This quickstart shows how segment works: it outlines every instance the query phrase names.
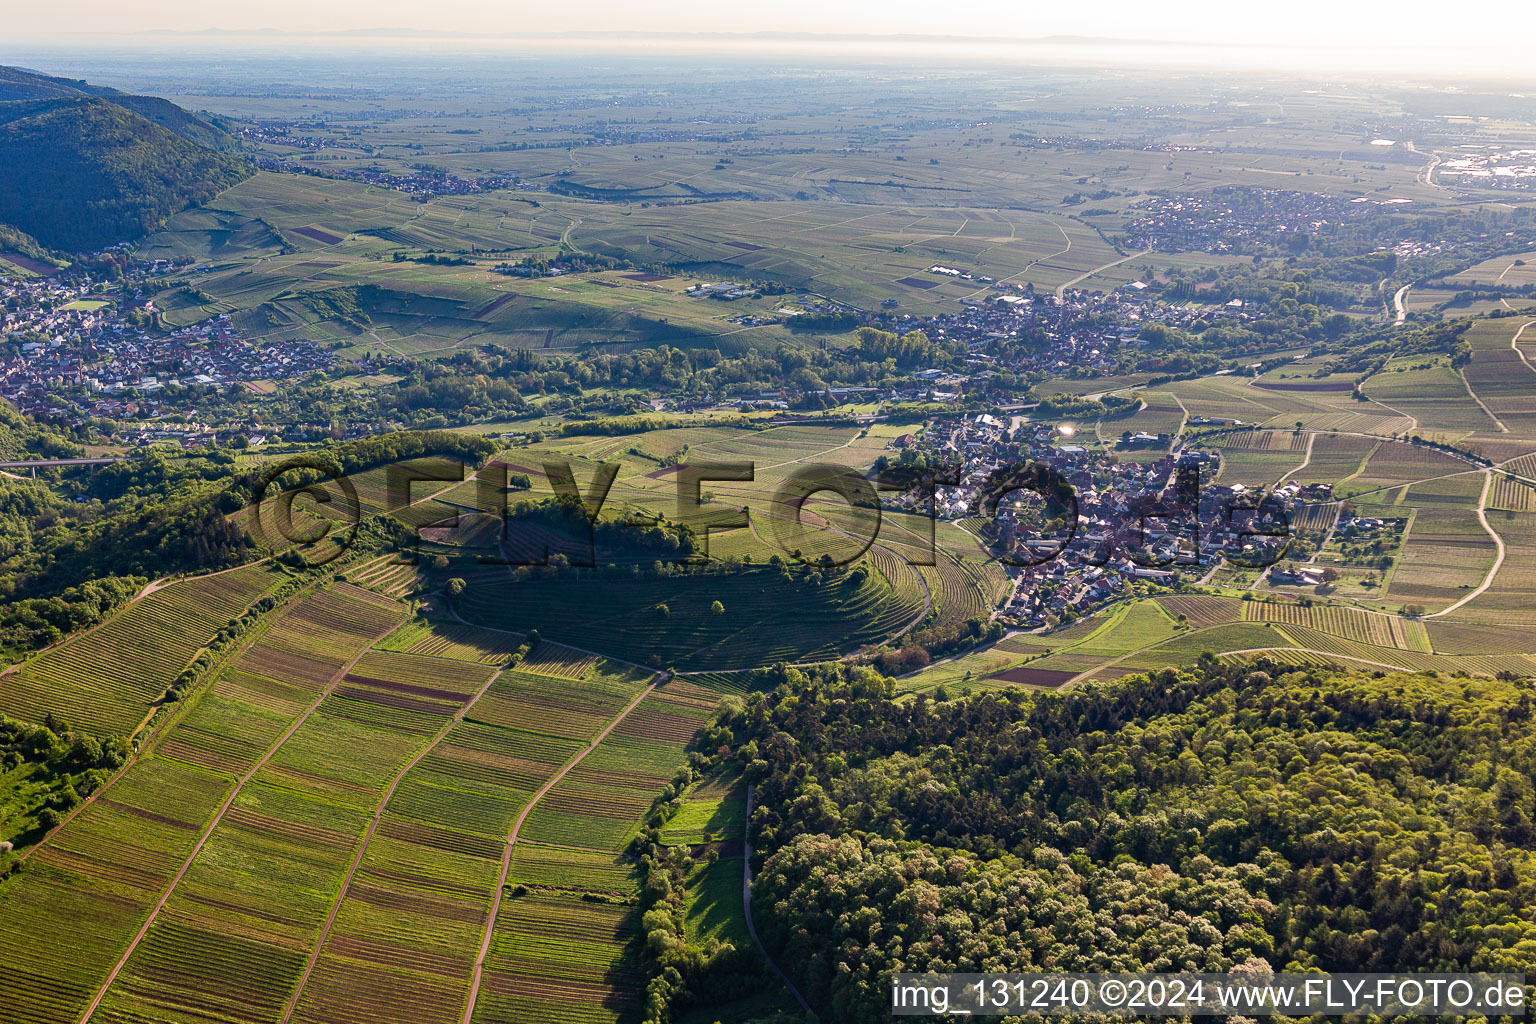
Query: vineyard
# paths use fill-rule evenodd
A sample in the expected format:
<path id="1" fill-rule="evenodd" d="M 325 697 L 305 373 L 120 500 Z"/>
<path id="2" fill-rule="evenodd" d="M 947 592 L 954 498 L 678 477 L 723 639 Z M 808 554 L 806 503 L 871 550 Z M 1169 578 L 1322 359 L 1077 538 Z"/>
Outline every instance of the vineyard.
<path id="1" fill-rule="evenodd" d="M 132 733 L 152 705 L 190 661 L 225 626 L 285 577 L 267 565 L 255 565 L 228 572 L 176 582 L 145 594 L 103 624 L 41 654 L 4 675 L 0 685 L 0 713 L 29 721 L 41 721 L 50 713 L 87 732 L 102 735 Z"/>
<path id="2" fill-rule="evenodd" d="M 1250 450 L 1300 453 L 1305 450 L 1307 442 L 1306 435 L 1293 431 L 1267 430 L 1233 431 L 1221 437 L 1218 443 L 1221 448 L 1232 450 Z"/>
<path id="3" fill-rule="evenodd" d="M 1172 617 L 1183 615 L 1191 628 L 1197 630 L 1237 620 L 1243 616 L 1239 602 L 1233 599 L 1211 595 L 1173 595 L 1156 598 L 1158 602 Z"/>
<path id="4" fill-rule="evenodd" d="M 1258 602 L 1242 603 L 1244 621 L 1281 623 L 1305 627 L 1324 633 L 1375 646 L 1425 653 L 1431 653 L 1429 637 L 1422 622 L 1395 616 L 1373 613 L 1345 606 Z"/>
<path id="5" fill-rule="evenodd" d="M 537 629 L 545 637 L 640 662 L 656 657 L 664 664 L 704 671 L 827 657 L 887 638 L 893 627 L 911 620 L 922 606 L 909 604 L 879 573 L 868 573 L 860 582 L 853 573 L 841 577 L 802 573 L 787 577 L 764 567 L 739 571 L 652 576 L 574 575 L 551 580 L 497 581 L 493 576 L 465 591 L 458 601 L 464 618 L 490 626 L 522 631 Z"/>
<path id="6" fill-rule="evenodd" d="M 1488 494 L 1487 507 L 1491 509 L 1508 510 L 1520 512 L 1536 511 L 1536 487 L 1525 481 L 1506 474 L 1495 474 Z"/>
<path id="7" fill-rule="evenodd" d="M 557 1020 L 565 1024 L 610 1024 L 628 1018 L 640 1004 L 645 982 L 637 957 L 640 920 L 630 904 L 585 901 L 572 894 L 535 891 L 506 899 L 496 920 L 474 1019 L 475 1024 L 524 1024 Z"/>
<path id="8" fill-rule="evenodd" d="M 395 556 L 391 555 L 373 560 L 347 574 L 348 581 L 362 587 L 373 590 L 392 598 L 403 598 L 419 586 L 419 567 L 413 563 L 396 561 Z"/>
<path id="9" fill-rule="evenodd" d="M 1394 601 L 1423 604 L 1431 609 L 1451 603 L 1484 580 L 1495 556 L 1495 543 L 1482 528 L 1477 518 L 1464 510 L 1428 509 L 1416 513 L 1409 528 L 1399 561 L 1390 579 L 1386 597 Z"/>
<path id="10" fill-rule="evenodd" d="M 685 760 L 684 749 L 701 728 L 718 700 L 718 694 L 685 680 L 671 680 L 648 695 L 603 742 L 546 795 L 529 818 L 522 835 L 527 841 L 597 848 L 616 852 L 624 847 L 653 798 Z"/>
<path id="11" fill-rule="evenodd" d="M 524 639 L 520 634 L 490 630 L 456 623 L 434 623 L 418 618 L 407 623 L 376 646 L 381 649 L 494 665 L 504 664 Z"/>
<path id="12" fill-rule="evenodd" d="M 294 1021 L 419 1021 L 452 1023 L 462 1018 L 474 954 L 484 936 L 502 858 L 517 815 L 541 784 L 572 759 L 641 684 L 645 677 L 603 661 L 591 667 L 586 684 L 560 683 L 558 689 L 577 688 L 565 717 L 557 722 L 550 678 L 520 671 L 502 672 L 402 776 L 360 858 L 358 873 L 337 905 L 334 926 L 316 957 L 314 973 L 297 999 Z M 508 923 L 522 919 L 509 899 L 498 916 L 476 1014 L 495 1013 L 502 990 L 497 979 L 497 939 Z M 423 668 L 401 665 L 390 678 L 413 685 L 412 696 L 430 700 Z M 353 675 L 372 665 L 372 654 L 357 665 Z M 399 656 L 424 664 L 440 659 Z M 409 997 L 394 998 L 398 987 L 409 990 Z M 617 869 L 609 857 L 609 875 Z"/>
<path id="13" fill-rule="evenodd" d="M 639 924 L 633 866 L 619 855 L 657 794 L 684 761 L 684 748 L 702 726 L 720 696 L 716 690 L 678 677 L 654 689 L 533 808 L 514 847 L 509 883 L 512 888 L 494 922 L 491 950 L 474 1020 L 510 1024 L 536 1020 L 611 1022 L 628 1018 L 639 1003 L 643 983 L 634 956 Z"/>
<path id="14" fill-rule="evenodd" d="M 1336 503 L 1300 503 L 1290 512 L 1290 524 L 1293 530 L 1298 533 L 1315 535 L 1318 540 L 1332 528 L 1338 517 L 1340 506 Z"/>
<path id="15" fill-rule="evenodd" d="M 487 693 L 469 713 L 472 720 L 494 726 L 534 729 L 545 734 L 576 740 L 592 737 L 624 707 L 645 682 L 646 674 L 606 662 L 592 670 L 585 680 L 558 680 L 524 670 L 522 666 L 502 673 Z"/>
<path id="16" fill-rule="evenodd" d="M 521 670 L 535 674 L 574 681 L 580 681 L 598 661 L 598 656 L 544 640 L 519 665 Z"/>
<path id="17" fill-rule="evenodd" d="M 233 974 L 249 982 L 252 1013 L 280 993 L 282 972 L 292 965 L 291 936 L 312 919 L 314 888 L 282 885 L 283 880 L 323 877 L 338 864 L 340 838 L 359 822 L 357 808 L 321 800 L 286 785 L 296 773 L 312 786 L 307 756 L 272 765 L 292 738 L 300 751 L 334 743 L 337 725 L 319 713 L 343 667 L 398 619 L 398 612 L 354 597 L 339 588 L 311 595 L 277 613 L 271 626 L 166 735 L 159 749 L 142 757 L 34 851 L 26 870 L 5 883 L 0 905 L 0 1005 L 19 1009 L 27 1021 L 76 1021 L 162 895 L 168 902 L 103 999 L 102 1019 L 193 1020 L 215 992 L 234 990 Z M 291 656 L 308 671 L 297 677 L 269 674 L 272 665 Z M 22 958 L 13 945 L 42 943 Z"/>
<path id="18" fill-rule="evenodd" d="M 694 785 L 684 796 L 684 801 L 677 814 L 666 823 L 661 832 L 661 841 L 668 846 L 677 845 L 695 846 L 707 843 L 725 843 L 727 852 L 740 853 L 739 844 L 745 836 L 745 787 L 737 776 L 710 777 Z"/>

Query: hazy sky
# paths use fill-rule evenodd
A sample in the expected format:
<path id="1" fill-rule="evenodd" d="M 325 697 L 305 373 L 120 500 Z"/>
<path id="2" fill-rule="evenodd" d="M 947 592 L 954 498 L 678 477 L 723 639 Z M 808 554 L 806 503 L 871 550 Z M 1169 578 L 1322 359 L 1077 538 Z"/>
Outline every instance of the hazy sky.
<path id="1" fill-rule="evenodd" d="M 1476 67 L 1484 51 L 1516 51 L 1536 37 L 1536 4 L 1525 0 L 1494 0 L 1424 11 L 1417 0 L 1393 5 L 1355 0 L 1292 0 L 1268 5 L 1241 0 L 1097 0 L 1093 3 L 975 0 L 965 3 L 904 0 L 778 0 L 767 3 L 697 0 L 645 3 L 632 0 L 582 0 L 578 3 L 519 0 L 260 0 L 128 0 L 51 0 L 43 3 L 1 0 L 5 36 L 85 42 L 88 36 L 156 29 L 192 31 L 275 29 L 296 33 L 398 28 L 445 32 L 504 34 L 585 31 L 871 33 L 1025 38 L 1066 35 L 1205 44 L 1318 47 L 1331 52 L 1357 53 L 1369 65 L 1400 63 L 1406 69 L 1442 58 L 1446 66 Z M 1523 55 L 1515 67 L 1533 68 L 1536 62 Z"/>

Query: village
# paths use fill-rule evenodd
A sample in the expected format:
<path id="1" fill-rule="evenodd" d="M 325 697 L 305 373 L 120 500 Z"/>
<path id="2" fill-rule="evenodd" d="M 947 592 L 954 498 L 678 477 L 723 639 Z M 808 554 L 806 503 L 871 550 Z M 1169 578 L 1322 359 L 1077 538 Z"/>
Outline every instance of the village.
<path id="1" fill-rule="evenodd" d="M 1207 483 L 1219 470 L 1219 452 L 1177 447 L 1154 462 L 1121 461 L 1113 446 L 1099 451 L 1074 442 L 1054 424 L 1025 422 L 1021 418 L 983 413 L 932 420 L 923 431 L 900 436 L 891 445 L 895 463 L 939 467 L 956 474 L 961 484 L 936 486 L 931 511 L 939 520 L 958 523 L 1004 564 L 1015 585 L 998 616 L 1020 627 L 1057 626 L 1129 593 L 1134 584 L 1166 588 L 1208 581 L 1221 565 L 1266 569 L 1276 585 L 1325 586 L 1326 569 L 1278 565 L 1291 544 L 1290 515 L 1302 501 L 1327 500 L 1327 486 L 1307 488 L 1293 482 L 1265 495 L 1252 494 L 1243 485 Z M 1044 467 L 1071 490 L 1072 504 L 1064 510 L 1033 490 L 1001 491 L 998 481 L 1017 479 L 1009 471 L 1030 462 Z M 891 502 L 895 508 L 927 514 L 929 497 L 917 487 Z M 996 507 L 995 517 L 985 514 L 989 492 Z M 1369 521 L 1352 528 L 1371 529 Z"/>
<path id="2" fill-rule="evenodd" d="M 242 336 L 224 314 L 187 326 L 163 330 L 155 305 L 136 290 L 132 300 L 67 276 L 16 281 L 0 277 L 0 396 L 24 413 L 73 428 L 87 422 L 130 421 L 112 440 L 136 445 L 171 441 L 191 448 L 216 442 L 216 428 L 186 415 L 184 392 L 243 387 L 260 394 L 279 382 L 298 379 L 336 366 L 335 355 L 313 342 L 299 338 L 257 343 Z M 137 272 L 143 276 L 166 271 L 164 264 L 144 264 Z M 227 433 L 245 425 L 230 424 Z"/>

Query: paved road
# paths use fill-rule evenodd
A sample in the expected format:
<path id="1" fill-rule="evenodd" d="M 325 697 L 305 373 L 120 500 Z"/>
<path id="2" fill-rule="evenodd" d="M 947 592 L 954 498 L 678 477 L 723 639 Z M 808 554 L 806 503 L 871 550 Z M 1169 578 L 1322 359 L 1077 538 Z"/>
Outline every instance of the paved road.
<path id="1" fill-rule="evenodd" d="M 46 459 L 6 461 L 0 462 L 0 469 L 28 469 L 90 465 L 103 465 L 126 461 L 127 457 L 123 456 L 114 457 Z"/>

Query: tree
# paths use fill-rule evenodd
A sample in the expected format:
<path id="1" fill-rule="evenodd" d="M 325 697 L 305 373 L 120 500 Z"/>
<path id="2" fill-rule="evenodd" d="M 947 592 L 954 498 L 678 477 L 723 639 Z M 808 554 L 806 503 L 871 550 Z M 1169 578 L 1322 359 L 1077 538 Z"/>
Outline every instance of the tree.
<path id="1" fill-rule="evenodd" d="M 718 615 L 723 614 L 725 610 L 722 601 L 716 600 L 711 603 L 710 610 L 711 614 Z"/>
<path id="2" fill-rule="evenodd" d="M 463 578 L 455 577 L 448 580 L 446 586 L 448 593 L 452 596 L 458 596 L 466 589 L 466 583 Z"/>

